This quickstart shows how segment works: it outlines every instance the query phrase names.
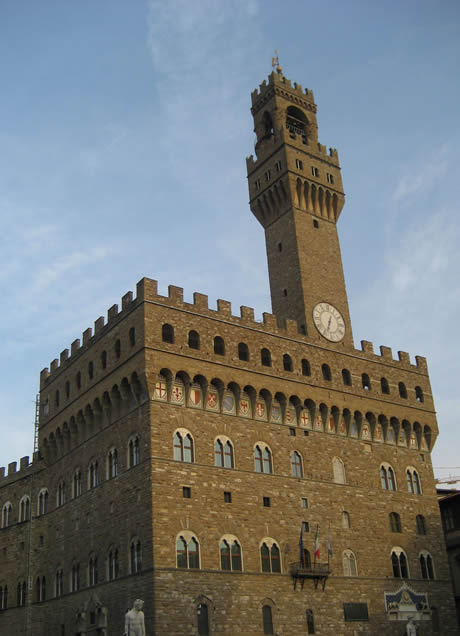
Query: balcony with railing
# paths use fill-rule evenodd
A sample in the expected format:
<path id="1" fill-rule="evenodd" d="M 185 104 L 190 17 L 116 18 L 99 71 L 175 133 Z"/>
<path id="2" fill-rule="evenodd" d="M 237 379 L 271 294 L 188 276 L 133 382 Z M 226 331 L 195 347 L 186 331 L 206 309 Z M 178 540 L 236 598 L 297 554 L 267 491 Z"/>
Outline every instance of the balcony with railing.
<path id="1" fill-rule="evenodd" d="M 306 579 L 313 579 L 314 584 L 316 590 L 321 581 L 322 590 L 324 591 L 327 580 L 331 573 L 330 564 L 326 563 L 315 562 L 312 564 L 300 562 L 302 561 L 298 561 L 290 564 L 289 568 L 294 584 L 294 589 L 296 589 L 297 582 L 300 581 L 302 590 Z"/>

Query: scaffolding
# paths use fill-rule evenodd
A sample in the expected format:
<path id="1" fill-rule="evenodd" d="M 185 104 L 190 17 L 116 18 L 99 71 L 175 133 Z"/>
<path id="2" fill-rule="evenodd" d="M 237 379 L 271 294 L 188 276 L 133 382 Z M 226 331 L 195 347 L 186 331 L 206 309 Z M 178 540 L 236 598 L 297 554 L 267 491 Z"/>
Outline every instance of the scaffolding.
<path id="1" fill-rule="evenodd" d="M 35 411 L 34 434 L 34 455 L 38 450 L 38 443 L 39 421 L 40 399 L 40 394 L 36 394 L 35 405 Z"/>

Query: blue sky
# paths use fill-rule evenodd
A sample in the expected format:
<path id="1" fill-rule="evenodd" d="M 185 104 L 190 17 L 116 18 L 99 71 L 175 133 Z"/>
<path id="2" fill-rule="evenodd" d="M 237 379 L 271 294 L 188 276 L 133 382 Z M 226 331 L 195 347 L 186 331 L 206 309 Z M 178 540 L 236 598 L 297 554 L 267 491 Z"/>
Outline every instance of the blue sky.
<path id="1" fill-rule="evenodd" d="M 235 312 L 240 305 L 253 306 L 259 316 L 270 307 L 263 231 L 249 211 L 244 157 L 254 152 L 249 93 L 271 72 L 271 56 L 277 47 L 285 76 L 313 90 L 317 104 L 320 142 L 338 148 L 347 200 L 338 225 L 356 346 L 363 338 L 388 347 L 427 357 L 441 432 L 432 458 L 437 476 L 460 475 L 459 443 L 460 299 L 460 204 L 459 129 L 460 3 L 450 0 L 279 2 L 271 0 L 56 1 L 6 0 L 0 1 L 0 76 L 3 84 L 0 105 L 0 213 L 2 218 L 0 285 L 3 307 L 0 317 L 2 382 L 0 386 L 0 467 L 32 452 L 34 405 L 41 370 L 145 275 L 157 279 L 164 293 L 169 283 L 183 286 L 187 300 L 195 291 L 232 301 Z"/>

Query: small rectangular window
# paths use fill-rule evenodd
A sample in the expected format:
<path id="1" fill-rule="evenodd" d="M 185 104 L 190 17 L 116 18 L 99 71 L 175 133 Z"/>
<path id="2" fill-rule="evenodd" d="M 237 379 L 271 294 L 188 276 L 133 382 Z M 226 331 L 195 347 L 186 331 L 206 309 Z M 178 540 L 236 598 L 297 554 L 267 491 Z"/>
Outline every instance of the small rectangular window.
<path id="1" fill-rule="evenodd" d="M 277 160 L 275 164 L 275 168 L 277 172 L 280 172 L 281 170 L 282 165 L 280 160 Z"/>
<path id="2" fill-rule="evenodd" d="M 304 430 L 304 436 L 309 436 L 309 432 L 308 430 Z"/>
<path id="3" fill-rule="evenodd" d="M 224 502 L 227 503 L 232 503 L 232 496 L 231 492 L 227 491 L 224 491 Z"/>
<path id="4" fill-rule="evenodd" d="M 422 462 L 425 462 L 425 456 L 424 454 L 420 454 L 420 458 Z"/>
<path id="5" fill-rule="evenodd" d="M 263 506 L 266 507 L 271 507 L 271 502 L 270 497 L 264 496 L 263 499 Z"/>
<path id="6" fill-rule="evenodd" d="M 312 166 L 312 176 L 317 177 L 319 177 L 319 169 L 316 167 Z"/>
<path id="7" fill-rule="evenodd" d="M 268 169 L 265 173 L 265 180 L 268 182 L 270 180 L 271 176 L 271 171 L 269 170 Z"/>
<path id="8" fill-rule="evenodd" d="M 183 498 L 187 498 L 190 499 L 192 495 L 191 492 L 191 487 L 184 486 L 183 489 Z"/>
<path id="9" fill-rule="evenodd" d="M 296 159 L 296 168 L 300 170 L 303 170 L 303 163 L 300 159 Z"/>
<path id="10" fill-rule="evenodd" d="M 254 183 L 254 184 L 256 191 L 260 190 L 260 179 L 257 179 Z"/>
<path id="11" fill-rule="evenodd" d="M 327 182 L 331 184 L 334 184 L 334 178 L 332 174 L 328 173 L 327 174 Z"/>
<path id="12" fill-rule="evenodd" d="M 314 619 L 313 611 L 312 609 L 308 609 L 306 610 L 307 628 L 307 633 L 310 634 L 315 634 Z"/>
<path id="13" fill-rule="evenodd" d="M 292 436 L 296 436 L 296 429 L 294 428 L 289 428 L 289 435 Z"/>
<path id="14" fill-rule="evenodd" d="M 302 528 L 304 533 L 309 533 L 310 531 L 309 522 L 305 521 L 303 521 L 302 524 Z"/>
<path id="15" fill-rule="evenodd" d="M 302 497 L 301 500 L 301 507 L 305 509 L 309 507 L 309 505 L 308 498 L 304 497 Z"/>
<path id="16" fill-rule="evenodd" d="M 313 219 L 313 224 L 314 228 L 319 228 L 319 222 L 315 219 Z"/>

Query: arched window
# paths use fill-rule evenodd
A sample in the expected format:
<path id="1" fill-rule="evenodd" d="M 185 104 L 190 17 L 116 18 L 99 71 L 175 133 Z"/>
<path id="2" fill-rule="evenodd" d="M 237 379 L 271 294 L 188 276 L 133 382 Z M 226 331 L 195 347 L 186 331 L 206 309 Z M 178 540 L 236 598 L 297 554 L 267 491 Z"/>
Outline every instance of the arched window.
<path id="1" fill-rule="evenodd" d="M 102 369 L 106 369 L 107 367 L 107 353 L 104 349 L 101 354 L 101 365 Z"/>
<path id="2" fill-rule="evenodd" d="M 345 467 L 343 461 L 338 457 L 334 457 L 332 461 L 333 475 L 333 479 L 335 483 L 342 484 L 346 484 Z"/>
<path id="3" fill-rule="evenodd" d="M 368 374 L 364 373 L 363 375 L 362 373 L 362 386 L 364 390 L 370 391 L 371 389 L 371 383 Z"/>
<path id="4" fill-rule="evenodd" d="M 343 555 L 343 568 L 344 576 L 357 576 L 357 567 L 356 558 L 354 554 L 351 550 L 344 550 Z"/>
<path id="5" fill-rule="evenodd" d="M 21 498 L 19 506 L 19 522 L 23 522 L 29 520 L 30 518 L 30 498 L 26 495 Z"/>
<path id="6" fill-rule="evenodd" d="M 27 591 L 27 586 L 25 581 L 17 583 L 17 606 L 20 607 L 24 607 L 26 603 Z"/>
<path id="7" fill-rule="evenodd" d="M 404 383 L 403 382 L 399 382 L 398 386 L 400 398 L 407 399 L 408 396 L 406 387 Z"/>
<path id="8" fill-rule="evenodd" d="M 233 446 L 229 440 L 225 441 L 225 439 L 217 439 L 214 446 L 215 452 L 215 464 L 217 467 L 234 468 L 234 461 Z"/>
<path id="9" fill-rule="evenodd" d="M 174 328 L 169 324 L 163 324 L 162 327 L 162 341 L 168 343 L 174 343 Z"/>
<path id="10" fill-rule="evenodd" d="M 416 386 L 415 389 L 416 401 L 420 403 L 423 403 L 424 401 L 424 397 L 423 392 L 420 386 Z"/>
<path id="11" fill-rule="evenodd" d="M 2 528 L 6 528 L 7 527 L 11 524 L 12 520 L 12 505 L 10 502 L 6 502 L 3 507 L 2 510 Z"/>
<path id="12" fill-rule="evenodd" d="M 65 383 L 65 394 L 67 400 L 70 396 L 70 383 L 71 382 L 67 381 Z"/>
<path id="13" fill-rule="evenodd" d="M 268 474 L 272 474 L 273 470 L 272 461 L 272 455 L 270 449 L 264 444 L 257 444 L 254 449 L 255 469 L 256 472 Z"/>
<path id="14" fill-rule="evenodd" d="M 194 536 L 187 532 L 188 536 L 184 534 L 177 537 L 176 544 L 176 559 L 178 568 L 199 569 L 200 565 L 199 544 L 195 536 Z"/>
<path id="15" fill-rule="evenodd" d="M 117 339 L 115 343 L 114 350 L 116 358 L 117 359 L 119 359 L 121 355 L 121 343 L 120 339 Z"/>
<path id="16" fill-rule="evenodd" d="M 73 476 L 72 485 L 72 494 L 73 498 L 79 497 L 82 493 L 82 476 L 81 471 L 80 469 L 76 469 Z"/>
<path id="17" fill-rule="evenodd" d="M 221 570 L 236 571 L 242 571 L 242 566 L 241 547 L 236 539 L 228 539 L 223 538 L 219 545 L 221 565 Z"/>
<path id="18" fill-rule="evenodd" d="M 291 460 L 291 473 L 293 477 L 302 478 L 303 476 L 302 462 L 301 455 L 297 451 L 293 451 L 290 456 Z"/>
<path id="19" fill-rule="evenodd" d="M 396 578 L 408 578 L 408 571 L 407 558 L 404 552 L 401 548 L 393 548 L 391 555 L 391 559 L 393 572 L 393 576 Z"/>
<path id="20" fill-rule="evenodd" d="M 295 139 L 297 135 L 301 135 L 303 143 L 307 144 L 308 123 L 307 119 L 304 113 L 298 108 L 294 106 L 289 106 L 286 111 L 286 128 L 288 131 L 290 136 Z"/>
<path id="21" fill-rule="evenodd" d="M 225 354 L 225 343 L 222 337 L 218 336 L 217 335 L 214 339 L 214 354 L 224 356 Z"/>
<path id="22" fill-rule="evenodd" d="M 260 549 L 261 559 L 262 572 L 280 573 L 281 571 L 280 550 L 276 543 L 270 539 L 266 539 L 262 544 Z"/>
<path id="23" fill-rule="evenodd" d="M 401 523 L 400 516 L 399 514 L 395 512 L 391 512 L 389 515 L 389 520 L 390 530 L 393 532 L 397 533 L 401 533 Z"/>
<path id="24" fill-rule="evenodd" d="M 88 582 L 89 586 L 95 586 L 98 582 L 98 560 L 96 555 L 92 554 L 89 559 L 88 568 Z"/>
<path id="25" fill-rule="evenodd" d="M 46 579 L 43 575 L 42 577 L 37 577 L 35 586 L 35 590 L 36 602 L 42 602 L 46 600 Z"/>
<path id="26" fill-rule="evenodd" d="M 66 486 L 65 481 L 61 481 L 58 485 L 57 491 L 56 502 L 57 507 L 60 507 L 65 504 L 66 500 Z"/>
<path id="27" fill-rule="evenodd" d="M 261 362 L 262 366 L 272 367 L 271 353 L 267 348 L 262 348 L 261 353 Z"/>
<path id="28" fill-rule="evenodd" d="M 342 514 L 342 527 L 345 529 L 349 529 L 351 526 L 350 520 L 350 516 L 348 512 L 347 511 L 343 511 Z"/>
<path id="29" fill-rule="evenodd" d="M 193 330 L 191 330 L 188 335 L 188 344 L 189 348 L 196 350 L 200 350 L 200 336 L 197 331 Z"/>
<path id="30" fill-rule="evenodd" d="M 94 373 L 94 364 L 91 360 L 88 364 L 88 373 L 89 379 L 93 379 Z"/>
<path id="31" fill-rule="evenodd" d="M 290 355 L 288 354 L 284 354 L 283 357 L 283 367 L 285 371 L 292 372 L 293 368 L 292 360 Z"/>
<path id="32" fill-rule="evenodd" d="M 210 634 L 209 627 L 209 623 L 208 608 L 207 604 L 203 603 L 199 603 L 197 606 L 197 620 L 198 632 L 199 636 L 207 636 Z"/>
<path id="33" fill-rule="evenodd" d="M 420 495 L 421 493 L 421 489 L 419 477 L 417 471 L 413 468 L 408 468 L 406 471 L 406 477 L 408 489 L 409 493 Z"/>
<path id="34" fill-rule="evenodd" d="M 396 484 L 393 470 L 391 466 L 387 464 L 382 464 L 380 469 L 380 473 L 382 489 L 386 490 L 395 491 L 396 489 Z"/>
<path id="35" fill-rule="evenodd" d="M 5 585 L 4 586 L 0 586 L 0 610 L 6 610 L 8 607 L 8 587 L 9 586 Z"/>
<path id="36" fill-rule="evenodd" d="M 301 363 L 302 371 L 302 375 L 305 376 L 310 376 L 311 374 L 311 369 L 309 361 L 306 359 L 302 359 Z"/>
<path id="37" fill-rule="evenodd" d="M 62 568 L 58 568 L 55 575 L 55 598 L 60 598 L 64 593 L 64 577 L 63 570 Z"/>
<path id="38" fill-rule="evenodd" d="M 55 406 L 58 407 L 59 407 L 60 401 L 60 396 L 59 391 L 58 389 L 55 393 Z"/>
<path id="39" fill-rule="evenodd" d="M 140 572 L 142 568 L 142 556 L 141 543 L 138 538 L 133 538 L 130 545 L 130 570 L 131 574 L 135 574 Z"/>
<path id="40" fill-rule="evenodd" d="M 70 587 L 72 592 L 77 592 L 80 588 L 80 566 L 78 562 L 74 562 L 72 563 L 71 572 L 71 583 Z"/>
<path id="41" fill-rule="evenodd" d="M 117 579 L 119 574 L 119 555 L 118 548 L 112 545 L 109 550 L 107 563 L 108 567 L 108 579 L 113 580 Z"/>
<path id="42" fill-rule="evenodd" d="M 239 360 L 245 361 L 249 361 L 249 350 L 247 344 L 243 343 L 239 343 L 238 346 L 238 354 Z"/>
<path id="43" fill-rule="evenodd" d="M 332 378 L 330 366 L 329 365 L 324 363 L 321 368 L 322 368 L 322 371 L 323 379 L 327 381 L 331 381 Z"/>
<path id="44" fill-rule="evenodd" d="M 307 609 L 306 612 L 307 632 L 307 634 L 315 634 L 314 617 L 313 610 L 311 609 Z"/>
<path id="45" fill-rule="evenodd" d="M 96 488 L 99 484 L 99 468 L 97 460 L 93 460 L 89 465 L 88 470 L 88 489 L 92 489 Z"/>
<path id="46" fill-rule="evenodd" d="M 112 479 L 118 475 L 118 452 L 116 448 L 112 448 L 108 453 L 107 458 L 107 478 Z"/>
<path id="47" fill-rule="evenodd" d="M 130 346 L 132 347 L 135 345 L 136 339 L 135 331 L 135 327 L 131 327 L 129 330 L 129 338 Z"/>
<path id="48" fill-rule="evenodd" d="M 77 390 L 80 390 L 81 388 L 81 373 L 79 370 L 76 375 L 76 381 L 75 379 Z"/>
<path id="49" fill-rule="evenodd" d="M 174 458 L 176 461 L 180 461 L 188 463 L 194 463 L 194 455 L 193 440 L 190 434 L 185 432 L 181 432 L 177 431 L 174 436 L 173 441 L 174 454 Z"/>
<path id="50" fill-rule="evenodd" d="M 140 461 L 140 445 L 139 438 L 136 434 L 129 439 L 128 445 L 128 467 L 131 468 L 139 465 Z"/>
<path id="51" fill-rule="evenodd" d="M 420 564 L 422 579 L 428 579 L 432 580 L 436 577 L 434 577 L 433 561 L 431 556 L 428 552 L 424 551 L 420 554 L 419 559 Z"/>
<path id="52" fill-rule="evenodd" d="M 346 386 L 352 386 L 352 380 L 350 371 L 347 369 L 343 369 L 342 372 L 343 384 Z"/>
<path id="53" fill-rule="evenodd" d="M 48 511 L 48 502 L 49 496 L 48 491 L 46 488 L 42 488 L 39 493 L 38 500 L 38 507 L 37 512 L 38 516 L 46 514 Z"/>
<path id="54" fill-rule="evenodd" d="M 273 626 L 272 609 L 269 604 L 262 607 L 262 615 L 263 623 L 264 635 L 274 635 Z"/>
<path id="55" fill-rule="evenodd" d="M 421 515 L 417 515 L 416 518 L 416 531 L 418 535 L 425 535 L 427 534 L 426 527 L 426 522 L 425 517 Z"/>
<path id="56" fill-rule="evenodd" d="M 380 381 L 381 387 L 381 392 L 384 394 L 389 394 L 390 392 L 389 385 L 387 379 L 384 377 L 382 377 Z"/>

